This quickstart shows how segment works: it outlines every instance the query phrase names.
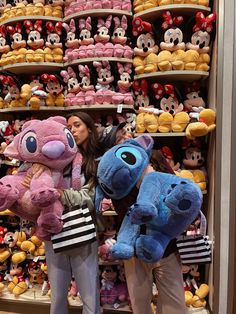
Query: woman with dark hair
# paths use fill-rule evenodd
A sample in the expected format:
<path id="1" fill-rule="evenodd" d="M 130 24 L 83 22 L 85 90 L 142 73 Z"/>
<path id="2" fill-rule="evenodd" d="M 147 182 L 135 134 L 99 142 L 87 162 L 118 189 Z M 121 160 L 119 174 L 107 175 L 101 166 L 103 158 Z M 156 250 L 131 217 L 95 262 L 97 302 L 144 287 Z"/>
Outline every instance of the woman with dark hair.
<path id="1" fill-rule="evenodd" d="M 73 275 L 77 284 L 78 288 L 83 304 L 83 314 L 100 314 L 99 295 L 97 241 L 85 245 L 80 247 L 57 253 L 53 252 L 52 241 L 45 241 L 46 258 L 51 289 L 51 303 L 50 314 L 68 314 L 68 308 L 67 298 L 68 294 L 68 287 L 71 281 Z M 81 184 L 82 186 L 80 190 L 67 189 L 62 191 L 61 196 L 61 203 L 65 206 L 86 204 L 92 213 L 94 210 L 94 199 L 96 172 L 97 164 L 96 159 L 100 154 L 97 131 L 92 118 L 87 113 L 81 112 L 71 114 L 67 118 L 68 126 L 82 155 Z M 71 167 L 65 170 L 64 176 L 65 180 L 70 180 L 71 176 Z"/>

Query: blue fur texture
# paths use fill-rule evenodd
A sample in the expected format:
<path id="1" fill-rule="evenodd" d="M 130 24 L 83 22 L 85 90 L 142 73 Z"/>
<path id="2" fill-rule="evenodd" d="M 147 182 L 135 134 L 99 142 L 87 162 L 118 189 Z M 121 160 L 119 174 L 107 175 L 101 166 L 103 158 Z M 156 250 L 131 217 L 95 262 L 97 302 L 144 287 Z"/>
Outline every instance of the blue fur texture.
<path id="1" fill-rule="evenodd" d="M 102 157 L 99 163 L 97 174 L 99 185 L 96 189 L 96 196 L 95 203 L 98 210 L 103 197 L 107 197 L 118 200 L 128 195 L 132 188 L 140 181 L 139 192 L 136 201 L 130 208 L 123 221 L 117 237 L 117 242 L 112 248 L 111 253 L 114 258 L 119 259 L 129 259 L 135 255 L 140 259 L 146 262 L 156 262 L 161 259 L 170 240 L 180 235 L 197 216 L 202 204 L 202 192 L 196 184 L 189 180 L 174 175 L 157 172 L 148 172 L 141 178 L 143 172 L 149 163 L 149 159 L 153 145 L 153 139 L 148 135 L 142 135 L 135 139 L 128 140 L 121 144 L 115 146 L 105 153 Z M 146 224 L 146 235 L 140 234 L 140 225 Z"/>

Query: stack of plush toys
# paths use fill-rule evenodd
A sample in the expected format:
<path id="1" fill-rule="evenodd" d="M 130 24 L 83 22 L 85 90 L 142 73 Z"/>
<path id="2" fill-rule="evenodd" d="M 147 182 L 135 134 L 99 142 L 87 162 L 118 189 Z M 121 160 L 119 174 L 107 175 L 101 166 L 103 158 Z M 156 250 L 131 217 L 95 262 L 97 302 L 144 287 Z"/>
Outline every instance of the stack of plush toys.
<path id="1" fill-rule="evenodd" d="M 160 132 L 181 132 L 185 131 L 188 138 L 193 139 L 196 137 L 204 136 L 215 129 L 215 121 L 216 115 L 213 109 L 206 108 L 206 104 L 204 94 L 204 90 L 198 80 L 191 83 L 186 83 L 182 90 L 171 84 L 161 84 L 157 82 L 153 83 L 149 86 L 146 80 L 143 79 L 138 81 L 133 81 L 133 87 L 135 98 L 134 108 L 138 114 L 136 120 L 136 133 L 151 132 L 151 133 Z"/>
<path id="2" fill-rule="evenodd" d="M 71 19 L 69 23 L 63 23 L 62 25 L 66 32 L 65 47 L 66 47 L 64 59 L 65 62 L 84 58 L 99 57 L 115 57 L 132 59 L 133 51 L 131 47 L 129 30 L 128 29 L 128 20 L 125 14 L 122 17 L 109 15 L 105 18 L 92 19 L 89 15 L 87 18 L 81 18 L 77 20 Z"/>
<path id="3" fill-rule="evenodd" d="M 169 5 L 174 4 L 172 5 L 184 4 L 188 4 L 199 5 L 208 7 L 209 5 L 209 0 L 134 0 L 133 3 L 133 7 L 134 13 L 138 13 L 143 11 L 145 10 L 152 9 L 158 6 L 162 6 Z"/>
<path id="4" fill-rule="evenodd" d="M 215 33 L 215 26 L 216 14 L 212 13 L 205 17 L 205 15 L 200 11 L 196 13 L 195 18 L 191 18 L 186 21 L 183 16 L 178 16 L 169 11 L 164 11 L 162 14 L 162 20 L 159 24 L 160 19 L 153 25 L 148 22 L 144 21 L 139 17 L 133 18 L 133 34 L 136 38 L 136 46 L 134 49 L 134 57 L 133 61 L 135 73 L 138 74 L 148 73 L 157 71 L 184 70 L 209 71 L 210 55 L 210 44 L 214 37 Z"/>

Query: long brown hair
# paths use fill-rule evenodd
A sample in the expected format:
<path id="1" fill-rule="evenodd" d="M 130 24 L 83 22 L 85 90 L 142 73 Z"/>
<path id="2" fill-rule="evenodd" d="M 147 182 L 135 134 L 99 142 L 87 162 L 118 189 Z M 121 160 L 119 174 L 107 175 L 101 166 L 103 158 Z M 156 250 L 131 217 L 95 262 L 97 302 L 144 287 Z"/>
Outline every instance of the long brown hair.
<path id="1" fill-rule="evenodd" d="M 91 187 L 95 185 L 96 179 L 97 163 L 96 158 L 100 156 L 101 154 L 101 150 L 99 146 L 98 139 L 98 135 L 96 127 L 94 121 L 90 115 L 84 112 L 74 112 L 66 116 L 68 122 L 69 118 L 75 116 L 82 120 L 90 131 L 89 136 L 87 142 L 86 149 L 84 149 L 81 145 L 79 148 L 81 153 L 83 157 L 82 168 L 82 173 L 83 173 L 85 177 L 86 183 L 90 183 Z"/>

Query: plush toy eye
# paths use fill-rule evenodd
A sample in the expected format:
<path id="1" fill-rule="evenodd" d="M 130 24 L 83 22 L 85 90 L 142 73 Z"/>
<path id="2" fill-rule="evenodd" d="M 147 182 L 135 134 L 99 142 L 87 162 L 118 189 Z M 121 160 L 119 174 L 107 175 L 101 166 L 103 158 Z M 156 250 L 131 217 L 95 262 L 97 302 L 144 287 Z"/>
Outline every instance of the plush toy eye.
<path id="1" fill-rule="evenodd" d="M 123 161 L 124 163 L 129 165 L 131 167 L 136 167 L 140 165 L 142 161 L 142 157 L 140 152 L 134 148 L 127 147 L 123 146 L 116 151 L 116 157 Z"/>
<path id="2" fill-rule="evenodd" d="M 65 132 L 69 146 L 72 148 L 74 148 L 76 144 L 74 139 L 73 136 L 69 130 L 70 129 L 65 128 L 64 132 Z"/>
<path id="3" fill-rule="evenodd" d="M 35 132 L 31 131 L 30 131 L 26 133 L 22 139 L 22 143 L 23 147 L 28 151 L 26 152 L 32 153 L 32 154 L 36 152 L 37 148 L 37 141 Z"/>

